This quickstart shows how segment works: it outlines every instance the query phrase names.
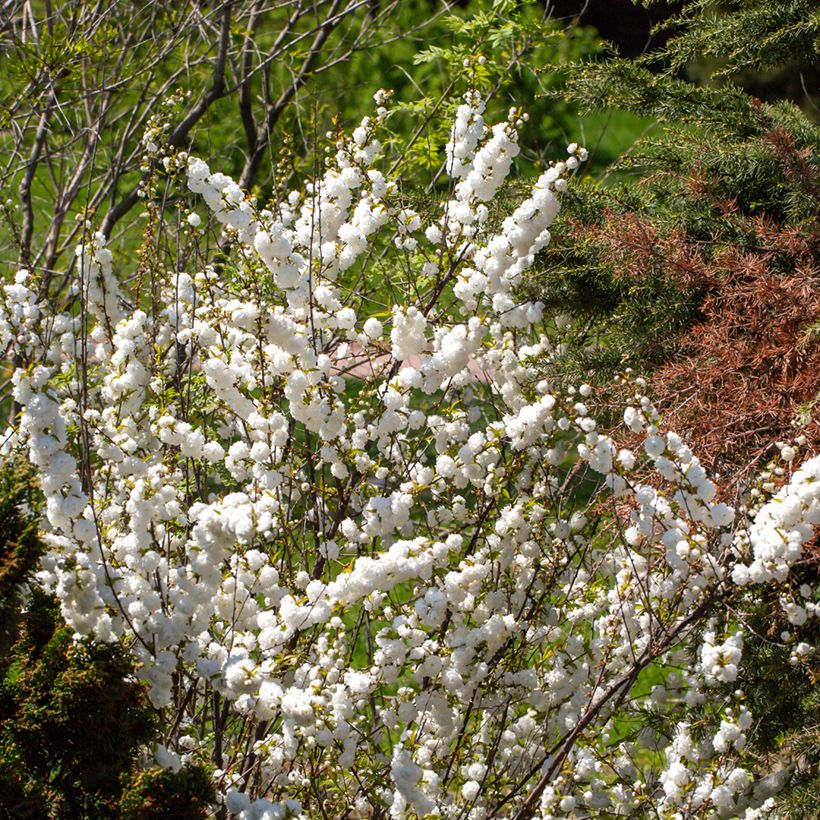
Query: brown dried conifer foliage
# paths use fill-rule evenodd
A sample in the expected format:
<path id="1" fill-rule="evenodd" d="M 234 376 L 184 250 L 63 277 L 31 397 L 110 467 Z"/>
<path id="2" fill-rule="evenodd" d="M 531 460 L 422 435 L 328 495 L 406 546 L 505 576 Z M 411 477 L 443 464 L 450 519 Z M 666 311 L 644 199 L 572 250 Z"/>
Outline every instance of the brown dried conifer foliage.
<path id="1" fill-rule="evenodd" d="M 658 370 L 652 380 L 652 391 L 662 399 L 669 427 L 685 434 L 703 462 L 731 482 L 772 454 L 769 447 L 776 441 L 803 435 L 808 441 L 801 454 L 804 458 L 820 449 L 820 424 L 816 415 L 820 393 L 820 223 L 816 220 L 803 226 L 779 226 L 763 215 L 737 221 L 750 240 L 743 248 L 730 244 L 713 254 L 708 265 L 679 265 L 673 255 L 668 275 L 680 287 L 689 285 L 688 277 L 695 274 L 708 289 L 702 308 L 703 318 L 683 336 L 681 352 Z M 805 160 L 782 138 L 776 143 L 785 155 L 784 169 L 799 167 L 796 160 Z M 818 170 L 806 163 L 802 168 L 805 184 L 818 192 Z M 734 219 L 731 203 L 724 203 L 728 219 Z"/>
<path id="2" fill-rule="evenodd" d="M 647 391 L 663 411 L 665 426 L 682 434 L 709 471 L 720 475 L 723 492 L 731 493 L 740 481 L 774 455 L 773 443 L 805 436 L 808 444 L 799 448 L 801 459 L 820 451 L 820 423 L 817 418 L 820 387 L 820 223 L 817 219 L 799 224 L 778 223 L 770 213 L 747 214 L 734 199 L 720 194 L 720 180 L 696 173 L 682 181 L 686 197 L 709 199 L 716 217 L 714 238 L 693 237 L 684 227 L 670 227 L 668 221 L 644 213 L 607 211 L 599 225 L 585 226 L 588 239 L 597 245 L 610 264 L 616 281 L 640 283 L 648 278 L 664 280 L 670 288 L 699 302 L 699 319 L 678 335 L 674 354 L 652 372 Z M 820 203 L 820 171 L 807 152 L 796 149 L 789 133 L 779 130 L 765 137 L 769 147 L 782 163 L 783 172 Z M 669 340 L 648 335 L 639 354 L 644 364 L 654 360 L 654 345 L 668 345 Z"/>
<path id="3" fill-rule="evenodd" d="M 605 224 L 590 228 L 590 239 L 601 244 L 616 272 L 616 279 L 626 277 L 639 280 L 649 273 L 663 276 L 668 282 L 679 290 L 704 287 L 715 284 L 709 264 L 700 253 L 697 241 L 693 242 L 682 228 L 674 228 L 665 232 L 650 219 L 632 212 L 622 214 L 607 210 Z"/>

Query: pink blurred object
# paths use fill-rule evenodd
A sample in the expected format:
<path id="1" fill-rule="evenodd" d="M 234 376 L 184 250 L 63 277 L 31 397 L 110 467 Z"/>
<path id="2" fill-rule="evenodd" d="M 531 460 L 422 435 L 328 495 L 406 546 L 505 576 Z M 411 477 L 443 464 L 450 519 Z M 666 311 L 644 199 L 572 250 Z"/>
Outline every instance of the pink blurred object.
<path id="1" fill-rule="evenodd" d="M 343 357 L 337 357 L 338 351 L 333 353 L 335 365 L 333 372 L 342 376 L 363 379 L 385 376 L 392 365 L 393 361 L 392 355 L 381 347 L 364 348 L 358 341 L 347 342 L 347 354 Z M 474 382 L 488 383 L 491 379 L 491 373 L 481 368 L 472 356 L 468 360 L 467 368 Z M 419 368 L 423 360 L 420 355 L 414 355 L 402 361 L 399 369 L 411 368 Z"/>

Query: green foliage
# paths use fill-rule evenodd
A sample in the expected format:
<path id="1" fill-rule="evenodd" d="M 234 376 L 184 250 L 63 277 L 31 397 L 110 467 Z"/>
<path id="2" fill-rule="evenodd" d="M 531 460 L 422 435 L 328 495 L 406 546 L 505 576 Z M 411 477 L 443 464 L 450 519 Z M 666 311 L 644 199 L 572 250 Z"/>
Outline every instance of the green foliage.
<path id="1" fill-rule="evenodd" d="M 208 807 L 215 799 L 214 788 L 208 774 L 201 766 L 184 767 L 177 772 L 155 768 L 141 771 L 134 775 L 124 790 L 120 802 L 119 817 L 123 820 L 160 820 L 171 817 L 177 820 L 198 820 L 207 816 Z"/>
<path id="2" fill-rule="evenodd" d="M 741 134 L 759 132 L 763 122 L 760 110 L 741 89 L 734 87 L 716 89 L 700 87 L 671 75 L 651 71 L 647 64 L 648 60 L 632 60 L 616 57 L 610 53 L 609 59 L 569 66 L 565 71 L 571 97 L 585 112 L 615 107 L 677 126 L 690 123 L 701 125 L 708 121 L 710 126 Z M 710 118 L 710 112 L 718 115 Z"/>
<path id="3" fill-rule="evenodd" d="M 777 812 L 776 817 L 780 820 L 802 820 L 820 816 L 820 776 L 813 774 L 797 774 L 786 792 L 777 801 Z M 814 726 L 812 730 L 813 741 L 815 745 L 820 745 L 820 731 Z"/>
<path id="4" fill-rule="evenodd" d="M 779 641 L 781 631 L 795 631 L 782 616 L 772 619 L 771 612 L 777 610 L 776 601 L 753 602 L 746 624 L 748 629 L 740 678 L 732 686 L 742 689 L 757 719 L 751 742 L 754 753 L 769 758 L 773 771 L 785 767 L 789 777 L 787 788 L 778 798 L 776 817 L 793 820 L 817 816 L 820 811 L 820 689 L 818 685 L 820 669 L 815 661 L 804 658 L 797 663 L 790 662 L 791 646 L 785 646 Z M 798 630 L 800 640 L 815 646 L 820 642 L 820 627 L 812 620 Z M 817 584 L 817 567 L 810 571 L 801 580 Z"/>
<path id="5" fill-rule="evenodd" d="M 810 65 L 820 59 L 820 8 L 814 0 L 714 0 L 695 0 L 685 4 L 681 12 L 664 25 L 680 29 L 680 33 L 663 55 L 672 71 L 683 68 L 688 62 L 708 56 L 717 58 L 724 64 L 713 73 L 715 78 L 722 78 L 750 69 L 782 68 L 801 63 Z"/>
<path id="6" fill-rule="evenodd" d="M 13 459 L 0 463 L 0 660 L 5 657 L 14 639 L 19 607 L 19 588 L 33 570 L 42 552 L 42 546 L 38 536 L 38 522 L 35 514 L 39 493 L 34 482 L 34 468 L 22 459 Z"/>
<path id="7" fill-rule="evenodd" d="M 134 678 L 131 656 L 118 644 L 96 644 L 74 641 L 71 630 L 63 625 L 53 599 L 35 591 L 23 618 L 22 636 L 11 652 L 13 661 L 6 675 L 3 688 L 4 723 L 0 743 L 4 776 L 0 805 L 11 807 L 18 805 L 12 795 L 25 795 L 24 803 L 40 808 L 51 817 L 109 817 L 119 795 L 119 775 L 130 767 L 138 746 L 152 739 L 155 718 L 142 686 Z"/>

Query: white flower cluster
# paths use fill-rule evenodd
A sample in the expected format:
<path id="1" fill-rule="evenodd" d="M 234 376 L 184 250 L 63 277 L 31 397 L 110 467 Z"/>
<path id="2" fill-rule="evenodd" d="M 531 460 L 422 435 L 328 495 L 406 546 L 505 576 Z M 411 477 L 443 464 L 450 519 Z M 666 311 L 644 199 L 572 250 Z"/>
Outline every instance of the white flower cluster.
<path id="1" fill-rule="evenodd" d="M 812 538 L 816 527 L 820 524 L 820 455 L 805 461 L 793 474 L 790 481 L 778 491 L 776 495 L 758 511 L 748 533 L 743 533 L 739 539 L 739 548 L 751 547 L 753 559 L 750 565 L 739 563 L 734 566 L 732 577 L 737 584 L 762 583 L 785 580 L 791 567 L 802 557 L 804 544 Z"/>
<path id="2" fill-rule="evenodd" d="M 452 179 L 459 179 L 465 177 L 472 168 L 472 161 L 479 143 L 484 131 L 484 117 L 485 103 L 476 92 L 470 92 L 465 102 L 458 107 L 455 119 L 446 148 L 446 171 Z"/>
<path id="3" fill-rule="evenodd" d="M 736 633 L 730 636 L 722 643 L 716 644 L 714 632 L 706 632 L 703 637 L 703 641 L 701 649 L 701 663 L 708 680 L 730 683 L 737 679 L 739 664 L 742 656 L 743 646 L 743 639 L 741 633 Z"/>

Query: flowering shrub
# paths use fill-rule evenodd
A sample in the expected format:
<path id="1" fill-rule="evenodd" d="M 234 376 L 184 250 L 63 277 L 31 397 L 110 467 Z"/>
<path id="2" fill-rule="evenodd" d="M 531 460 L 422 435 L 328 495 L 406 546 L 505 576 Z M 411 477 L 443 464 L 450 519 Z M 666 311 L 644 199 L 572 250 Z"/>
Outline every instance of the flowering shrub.
<path id="1" fill-rule="evenodd" d="M 88 229 L 78 252 L 77 309 L 60 313 L 37 301 L 34 277 L 24 269 L 6 289 L 0 335 L 18 356 L 14 396 L 21 409 L 14 438 L 40 472 L 48 551 L 37 578 L 60 602 L 64 619 L 81 636 L 130 644 L 153 705 L 165 715 L 167 741 L 154 754 L 164 769 L 211 758 L 224 810 L 243 819 L 296 816 L 484 817 L 685 816 L 757 817 L 782 779 L 743 753 L 754 718 L 733 686 L 742 663 L 745 630 L 728 616 L 739 598 L 760 584 L 774 588 L 796 629 L 818 614 L 815 588 L 792 589 L 792 572 L 820 519 L 820 457 L 802 463 L 782 489 L 763 490 L 755 508 L 734 509 L 716 499 L 716 487 L 682 438 L 668 431 L 640 384 L 622 419 L 641 445 L 620 451 L 591 415 L 589 386 L 554 394 L 536 365 L 546 343 L 543 305 L 521 298 L 519 289 L 549 233 L 567 177 L 587 155 L 578 145 L 541 175 L 527 196 L 506 216 L 494 204 L 518 153 L 519 112 L 488 129 L 475 92 L 459 107 L 445 155 L 452 193 L 431 219 L 405 206 L 398 181 L 380 169 L 379 131 L 388 97 L 379 93 L 376 112 L 348 137 L 339 136 L 322 175 L 266 208 L 200 159 L 154 144 L 151 151 L 206 204 L 229 249 L 219 263 L 192 272 L 156 267 L 142 273 L 132 295 L 118 280 L 104 238 Z M 184 230 L 196 238 L 204 220 L 192 211 Z M 799 643 L 795 662 L 809 662 L 813 648 Z"/>

